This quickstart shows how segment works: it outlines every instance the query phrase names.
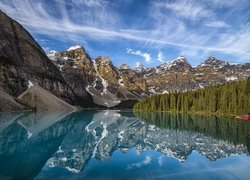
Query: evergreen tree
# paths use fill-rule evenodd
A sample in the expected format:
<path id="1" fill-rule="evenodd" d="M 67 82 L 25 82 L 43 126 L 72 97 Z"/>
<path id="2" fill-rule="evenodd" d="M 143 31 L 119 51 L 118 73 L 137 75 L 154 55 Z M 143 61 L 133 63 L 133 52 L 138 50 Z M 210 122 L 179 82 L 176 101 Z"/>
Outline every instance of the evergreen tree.
<path id="1" fill-rule="evenodd" d="M 220 114 L 229 114 L 233 115 L 250 112 L 250 78 L 246 79 L 248 80 L 224 84 L 211 87 L 203 89 L 199 89 L 195 91 L 174 93 L 158 95 L 154 95 L 144 99 L 138 103 L 134 106 L 134 110 L 139 111 L 148 111 L 152 112 L 161 111 L 167 111 L 188 113 L 189 112 L 199 113 Z"/>

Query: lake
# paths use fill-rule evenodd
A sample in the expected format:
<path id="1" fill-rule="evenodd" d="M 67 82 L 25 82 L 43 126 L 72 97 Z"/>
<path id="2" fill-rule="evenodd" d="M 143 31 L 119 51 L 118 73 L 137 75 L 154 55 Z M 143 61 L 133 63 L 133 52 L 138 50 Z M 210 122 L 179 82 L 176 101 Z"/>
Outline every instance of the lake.
<path id="1" fill-rule="evenodd" d="M 101 111 L 83 111 L 70 113 L 66 112 L 50 113 L 34 113 L 4 114 L 0 115 L 0 179 L 123 179 L 250 179 L 250 123 L 244 121 L 227 118 L 208 117 L 163 113 L 134 113 L 129 111 L 109 110 Z"/>

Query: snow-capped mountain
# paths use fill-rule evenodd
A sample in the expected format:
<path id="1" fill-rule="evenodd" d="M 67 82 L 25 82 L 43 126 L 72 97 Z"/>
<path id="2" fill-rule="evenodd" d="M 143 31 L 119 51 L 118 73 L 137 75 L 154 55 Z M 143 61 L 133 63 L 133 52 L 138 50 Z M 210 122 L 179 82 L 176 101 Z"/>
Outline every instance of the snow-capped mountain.
<path id="1" fill-rule="evenodd" d="M 191 67 L 191 66 L 188 62 L 184 56 L 179 56 L 179 57 L 173 60 L 167 62 L 155 68 L 163 71 L 166 70 L 175 70 L 179 71 L 185 69 L 190 69 Z M 183 69 L 177 69 L 181 67 Z"/>
<path id="2" fill-rule="evenodd" d="M 143 65 L 139 63 L 135 68 L 134 70 L 138 73 L 141 73 L 145 70 Z"/>
<path id="3" fill-rule="evenodd" d="M 129 65 L 127 64 L 123 64 L 118 68 L 121 69 L 131 69 Z"/>
<path id="4" fill-rule="evenodd" d="M 115 67 L 109 57 L 105 56 L 100 56 L 93 60 L 92 61 L 90 57 L 85 51 L 85 49 L 76 45 L 72 47 L 65 51 L 59 52 L 59 56 L 51 56 L 55 54 L 54 51 L 48 53 L 48 56 L 60 70 L 64 76 L 69 85 L 73 88 L 78 97 L 92 101 L 97 104 L 102 106 L 111 107 L 115 106 L 119 104 L 123 101 L 127 101 L 136 102 L 145 96 L 147 89 L 144 79 L 128 66 L 124 65 L 119 68 Z"/>
<path id="5" fill-rule="evenodd" d="M 111 59 L 106 56 L 100 56 L 93 60 L 89 56 L 82 47 L 77 45 L 71 47 L 65 51 L 60 52 L 54 51 L 49 52 L 48 56 L 58 67 L 64 75 L 67 81 L 80 97 L 86 98 L 88 96 L 90 102 L 92 98 L 95 103 L 103 106 L 112 107 L 117 105 L 125 101 L 137 101 L 146 96 L 152 94 L 168 93 L 178 91 L 187 91 L 237 80 L 246 79 L 250 74 L 250 65 L 234 64 L 211 57 L 206 60 L 196 67 L 192 67 L 184 55 L 153 68 L 144 68 L 142 64 L 140 64 L 134 69 L 130 68 L 127 64 L 123 64 L 118 68 L 113 65 Z"/>
<path id="6" fill-rule="evenodd" d="M 68 51 L 72 51 L 73 50 L 80 49 L 82 47 L 79 45 L 73 45 L 75 46 L 71 46 L 71 47 L 66 50 Z"/>
<path id="7" fill-rule="evenodd" d="M 245 79 L 250 76 L 250 69 L 247 65 L 237 64 L 231 64 L 225 61 L 219 60 L 213 57 L 210 57 L 206 60 L 196 67 L 192 67 L 188 62 L 185 57 L 181 56 L 176 59 L 165 63 L 155 68 L 151 68 L 150 70 L 143 74 L 143 76 L 146 80 L 146 82 L 148 89 L 151 94 L 158 93 L 165 93 L 179 91 L 188 91 L 215 85 L 225 83 L 230 81 L 241 80 Z"/>
<path id="8" fill-rule="evenodd" d="M 60 54 L 58 51 L 52 50 L 53 51 L 49 51 L 47 54 L 47 55 L 51 60 L 55 60 L 59 58 Z"/>

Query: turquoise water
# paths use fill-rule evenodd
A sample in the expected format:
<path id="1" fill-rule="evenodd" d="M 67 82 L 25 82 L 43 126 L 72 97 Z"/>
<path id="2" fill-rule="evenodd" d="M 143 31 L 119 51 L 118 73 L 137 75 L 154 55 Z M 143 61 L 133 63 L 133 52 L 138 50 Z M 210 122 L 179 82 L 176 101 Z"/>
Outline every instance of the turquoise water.
<path id="1" fill-rule="evenodd" d="M 161 113 L 147 114 L 141 113 L 137 114 L 127 111 L 85 111 L 70 113 L 61 112 L 57 113 L 25 113 L 0 116 L 0 179 L 250 179 L 250 160 L 249 156 L 250 144 L 250 123 L 227 118 L 206 117 Z"/>

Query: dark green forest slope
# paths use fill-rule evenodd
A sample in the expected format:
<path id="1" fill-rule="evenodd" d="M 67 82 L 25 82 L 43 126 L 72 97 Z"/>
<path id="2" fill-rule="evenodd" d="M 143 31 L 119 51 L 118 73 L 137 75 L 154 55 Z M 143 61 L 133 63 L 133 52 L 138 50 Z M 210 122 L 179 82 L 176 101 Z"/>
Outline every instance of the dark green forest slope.
<path id="1" fill-rule="evenodd" d="M 190 113 L 211 114 L 224 115 L 222 114 L 232 115 L 241 114 L 250 112 L 250 76 L 247 80 L 230 83 L 225 84 L 197 90 L 188 92 L 182 92 L 166 94 L 154 95 L 147 98 L 135 104 L 134 109 L 135 111 L 154 112 L 175 112 Z"/>

